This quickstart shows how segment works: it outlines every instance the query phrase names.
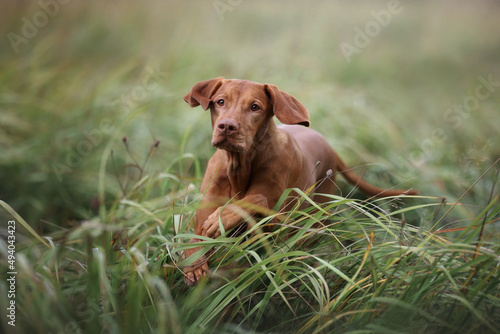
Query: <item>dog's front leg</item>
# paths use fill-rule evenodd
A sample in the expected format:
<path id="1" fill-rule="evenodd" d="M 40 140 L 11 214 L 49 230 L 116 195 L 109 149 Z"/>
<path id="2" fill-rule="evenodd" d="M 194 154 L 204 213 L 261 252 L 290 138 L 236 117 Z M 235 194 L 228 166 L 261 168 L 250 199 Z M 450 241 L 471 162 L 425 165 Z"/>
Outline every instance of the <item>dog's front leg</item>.
<path id="1" fill-rule="evenodd" d="M 201 228 L 201 235 L 206 237 L 215 238 L 221 235 L 220 222 L 226 232 L 240 225 L 243 221 L 245 219 L 252 215 L 256 214 L 258 210 L 257 208 L 261 208 L 268 209 L 268 202 L 266 196 L 260 195 L 251 195 L 246 197 L 234 204 L 230 204 L 220 207 L 211 214 L 209 216 L 203 224 Z"/>
<path id="2" fill-rule="evenodd" d="M 189 286 L 193 286 L 203 277 L 208 275 L 209 273 L 208 261 L 204 254 L 189 266 L 184 269 L 185 279 L 185 283 Z M 186 259 L 201 249 L 203 247 L 194 247 L 196 248 L 186 249 L 184 253 Z M 198 239 L 192 238 L 189 243 L 195 243 L 201 241 Z"/>

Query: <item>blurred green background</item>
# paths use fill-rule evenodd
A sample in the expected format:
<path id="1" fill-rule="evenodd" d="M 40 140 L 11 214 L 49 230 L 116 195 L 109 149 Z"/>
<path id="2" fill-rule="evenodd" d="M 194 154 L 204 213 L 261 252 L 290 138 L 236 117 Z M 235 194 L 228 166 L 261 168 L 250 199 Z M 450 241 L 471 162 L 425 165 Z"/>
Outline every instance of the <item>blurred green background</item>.
<path id="1" fill-rule="evenodd" d="M 197 81 L 219 76 L 248 79 L 276 85 L 301 101 L 310 111 L 313 128 L 322 133 L 350 166 L 369 164 L 365 177 L 381 187 L 402 183 L 416 188 L 426 195 L 458 199 L 500 155 L 500 38 L 499 1 L 402 1 L 397 5 L 384 1 L 110 1 L 2 1 L 0 5 L 0 198 L 8 203 L 39 231 L 56 224 L 66 226 L 95 215 L 100 200 L 110 201 L 121 191 L 115 177 L 116 169 L 123 170 L 133 155 L 142 162 L 155 139 L 161 143 L 149 163 L 153 170 L 161 171 L 184 152 L 192 153 L 204 165 L 211 154 L 209 115 L 200 108 L 191 110 L 182 98 Z M 478 183 L 464 200 L 472 211 L 487 204 L 494 180 L 491 172 Z M 187 176 L 198 176 L 187 163 L 179 172 Z M 342 52 L 341 45 L 358 48 L 348 57 Z M 115 168 L 109 156 L 112 148 Z M 128 153 L 122 140 L 127 137 Z"/>

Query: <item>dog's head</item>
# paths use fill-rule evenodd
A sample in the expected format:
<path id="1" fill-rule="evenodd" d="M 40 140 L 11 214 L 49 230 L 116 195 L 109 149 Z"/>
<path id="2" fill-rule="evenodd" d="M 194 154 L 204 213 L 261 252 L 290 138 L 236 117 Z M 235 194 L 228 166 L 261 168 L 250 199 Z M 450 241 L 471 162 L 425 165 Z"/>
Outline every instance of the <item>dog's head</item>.
<path id="1" fill-rule="evenodd" d="M 212 139 L 212 146 L 232 152 L 245 152 L 253 145 L 256 139 L 263 138 L 269 123 L 274 115 L 284 124 L 297 124 L 309 127 L 309 115 L 307 109 L 293 97 L 273 85 L 256 83 L 251 81 L 234 79 L 230 80 L 221 77 L 196 83 L 184 99 L 192 108 L 200 105 L 206 110 L 210 108 L 213 132 Z"/>

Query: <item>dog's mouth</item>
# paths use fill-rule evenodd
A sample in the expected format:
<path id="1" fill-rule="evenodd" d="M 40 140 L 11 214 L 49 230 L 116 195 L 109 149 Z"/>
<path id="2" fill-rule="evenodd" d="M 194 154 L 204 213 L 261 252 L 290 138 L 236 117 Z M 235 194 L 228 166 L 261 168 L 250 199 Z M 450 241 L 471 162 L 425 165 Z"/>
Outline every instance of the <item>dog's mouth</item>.
<path id="1" fill-rule="evenodd" d="M 223 136 L 218 136 L 213 138 L 211 144 L 215 147 L 219 149 L 225 150 L 229 152 L 241 152 L 245 151 L 245 147 L 242 141 L 231 137 Z"/>

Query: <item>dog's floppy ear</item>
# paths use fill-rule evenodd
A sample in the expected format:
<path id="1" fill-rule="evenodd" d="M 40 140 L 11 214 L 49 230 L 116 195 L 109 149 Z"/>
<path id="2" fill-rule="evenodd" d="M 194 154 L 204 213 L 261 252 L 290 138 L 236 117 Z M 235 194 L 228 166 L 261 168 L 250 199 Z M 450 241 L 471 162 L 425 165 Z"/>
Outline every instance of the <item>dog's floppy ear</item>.
<path id="1" fill-rule="evenodd" d="M 275 116 L 284 124 L 295 124 L 302 125 L 307 127 L 310 125 L 309 118 L 309 114 L 306 108 L 296 99 L 292 96 L 280 90 L 275 86 L 275 85 L 265 84 L 265 89 L 270 98 L 273 105 L 273 111 Z"/>
<path id="2" fill-rule="evenodd" d="M 191 107 L 195 107 L 201 105 L 204 110 L 208 110 L 212 97 L 222 84 L 225 78 L 222 77 L 216 78 L 199 82 L 194 85 L 191 90 L 184 98 L 184 99 Z"/>

